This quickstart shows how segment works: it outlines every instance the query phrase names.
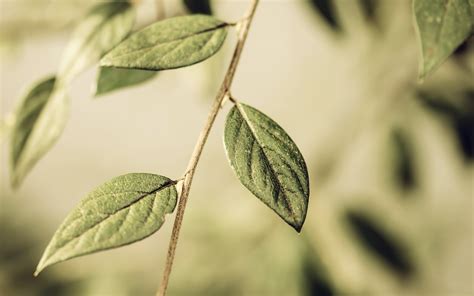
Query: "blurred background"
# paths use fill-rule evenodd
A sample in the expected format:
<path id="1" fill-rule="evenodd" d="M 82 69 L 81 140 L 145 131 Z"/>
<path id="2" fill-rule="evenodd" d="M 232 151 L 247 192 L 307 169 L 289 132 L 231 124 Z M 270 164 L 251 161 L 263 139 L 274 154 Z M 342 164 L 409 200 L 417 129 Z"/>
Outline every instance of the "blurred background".
<path id="1" fill-rule="evenodd" d="M 184 221 L 168 295 L 435 295 L 444 296 L 473 295 L 474 99 L 474 42 L 472 37 L 423 84 L 417 82 L 418 50 L 409 0 L 263 0 L 260 4 L 233 85 L 234 97 L 261 110 L 281 124 L 297 143 L 306 159 L 310 175 L 311 192 L 308 215 L 302 231 L 299 235 L 241 185 L 229 167 L 223 147 L 223 123 L 228 104 L 217 119 L 197 171 Z M 35 167 L 19 190 L 13 192 L 9 185 L 6 144 L 1 146 L 0 251 L 0 295 L 153 295 L 161 277 L 173 220 L 171 215 L 161 230 L 145 240 L 132 245 L 71 260 L 48 269 L 35 279 L 32 274 L 43 250 L 66 215 L 91 189 L 111 178 L 128 172 L 156 172 L 176 179 L 182 175 L 229 61 L 235 38 L 230 33 L 224 48 L 213 58 L 192 67 L 162 72 L 152 81 L 98 98 L 92 97 L 98 67 L 93 67 L 75 80 L 69 91 L 72 101 L 70 117 L 65 131 L 55 146 Z M 60 0 L 1 0 L 0 5 L 0 114 L 6 122 L 18 99 L 33 82 L 57 70 L 59 59 L 75 24 L 96 1 Z M 244 0 L 216 0 L 211 2 L 212 13 L 223 20 L 236 21 L 244 13 L 249 3 Z M 154 21 L 156 10 L 153 1 L 142 1 L 139 7 L 137 29 Z M 184 14 L 187 9 L 179 0 L 165 0 L 165 16 Z"/>

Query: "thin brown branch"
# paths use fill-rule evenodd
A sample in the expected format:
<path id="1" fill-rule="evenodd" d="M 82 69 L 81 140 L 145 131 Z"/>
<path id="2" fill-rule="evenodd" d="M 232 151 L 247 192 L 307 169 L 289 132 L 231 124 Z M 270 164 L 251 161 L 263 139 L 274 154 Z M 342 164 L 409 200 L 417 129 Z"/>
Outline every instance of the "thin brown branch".
<path id="1" fill-rule="evenodd" d="M 164 296 L 166 293 L 174 259 L 178 240 L 186 205 L 195 171 L 211 129 L 218 114 L 221 109 L 221 106 L 224 100 L 228 95 L 241 55 L 259 0 L 252 0 L 250 7 L 240 26 L 238 40 L 229 66 L 221 86 L 210 111 L 205 124 L 196 144 L 188 165 L 184 178 L 182 189 L 170 241 L 169 245 L 167 258 L 162 280 L 160 287 L 156 295 L 159 296 Z"/>

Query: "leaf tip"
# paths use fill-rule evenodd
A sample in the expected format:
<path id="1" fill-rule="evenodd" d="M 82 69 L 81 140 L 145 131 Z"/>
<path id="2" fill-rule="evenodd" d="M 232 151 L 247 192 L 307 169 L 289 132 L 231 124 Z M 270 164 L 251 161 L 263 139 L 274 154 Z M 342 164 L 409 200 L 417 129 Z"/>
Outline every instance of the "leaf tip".
<path id="1" fill-rule="evenodd" d="M 36 268 L 35 272 L 33 274 L 34 277 L 36 277 L 43 271 L 46 266 L 45 267 L 42 261 L 43 261 L 42 259 Z"/>
<path id="2" fill-rule="evenodd" d="M 302 225 L 300 225 L 293 228 L 295 229 L 297 233 L 301 233 L 302 227 Z"/>
<path id="3" fill-rule="evenodd" d="M 418 74 L 417 81 L 419 84 L 423 83 L 428 75 L 430 75 L 433 70 L 433 69 L 429 67 L 423 63 L 423 64 L 420 65 L 419 68 Z"/>
<path id="4" fill-rule="evenodd" d="M 301 222 L 298 221 L 294 221 L 294 223 L 292 223 L 289 225 L 293 227 L 292 228 L 298 233 L 302 233 L 301 232 L 304 222 L 304 218 Z"/>
<path id="5" fill-rule="evenodd" d="M 42 256 L 39 262 L 33 275 L 36 277 L 47 267 L 53 264 L 58 263 L 56 262 L 51 262 L 51 258 L 50 256 L 46 257 L 48 251 L 46 250 L 44 254 Z"/>

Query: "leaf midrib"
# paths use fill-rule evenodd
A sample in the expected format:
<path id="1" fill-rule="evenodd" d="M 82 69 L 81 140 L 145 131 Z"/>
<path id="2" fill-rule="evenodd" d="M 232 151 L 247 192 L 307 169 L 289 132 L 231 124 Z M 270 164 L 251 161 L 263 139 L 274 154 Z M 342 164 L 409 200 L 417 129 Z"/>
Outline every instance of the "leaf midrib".
<path id="1" fill-rule="evenodd" d="M 158 188 L 148 192 L 138 191 L 134 191 L 137 192 L 144 193 L 137 198 L 137 199 L 130 203 L 118 209 L 113 213 L 98 221 L 81 233 L 71 238 L 65 243 L 61 245 L 56 247 L 56 251 L 62 249 L 73 241 L 79 238 L 84 235 L 92 229 L 106 220 L 117 214 L 123 210 L 129 208 L 130 208 L 135 204 L 139 202 L 144 198 L 150 195 L 154 194 L 171 186 L 175 185 L 174 181 L 171 180 L 166 182 L 161 186 L 159 187 Z M 103 196 L 108 194 L 104 194 L 100 196 Z M 52 256 L 48 256 L 49 259 Z M 118 192 L 121 193 L 123 192 Z M 108 193 L 111 194 L 113 193 Z"/>
<path id="2" fill-rule="evenodd" d="M 269 164 L 268 168 L 269 167 L 271 172 L 275 177 L 279 184 L 280 190 L 279 190 L 282 194 L 290 210 L 293 220 L 294 223 L 298 223 L 296 216 L 296 214 L 291 204 L 291 202 L 284 189 L 279 178 L 279 174 L 276 173 L 272 166 L 266 153 L 264 148 L 265 146 L 260 143 L 259 139 L 255 130 L 249 119 L 247 114 L 243 108 L 242 107 L 240 103 L 236 103 L 235 105 L 245 122 L 249 128 L 257 143 L 261 148 L 263 156 L 265 157 L 265 161 Z"/>
<path id="3" fill-rule="evenodd" d="M 224 22 L 213 27 L 209 28 L 180 37 L 175 39 L 162 42 L 161 42 L 154 44 L 124 53 L 110 57 L 110 59 L 119 59 L 123 57 L 131 54 L 149 50 L 151 50 L 157 47 L 171 43 L 180 41 L 189 38 L 210 32 L 219 30 L 228 26 L 228 24 Z"/>

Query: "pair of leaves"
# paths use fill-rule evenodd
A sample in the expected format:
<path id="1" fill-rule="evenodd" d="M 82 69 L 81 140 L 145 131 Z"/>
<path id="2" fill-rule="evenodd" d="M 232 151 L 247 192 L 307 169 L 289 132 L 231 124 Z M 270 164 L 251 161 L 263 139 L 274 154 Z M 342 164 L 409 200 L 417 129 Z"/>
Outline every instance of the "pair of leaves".
<path id="1" fill-rule="evenodd" d="M 104 57 L 101 62 L 101 67 L 97 84 L 97 96 L 119 88 L 137 84 L 150 79 L 157 73 L 137 70 L 141 69 L 157 71 L 188 66 L 203 61 L 217 52 L 222 46 L 227 34 L 226 23 L 209 16 L 201 15 L 192 15 L 194 16 L 177 17 L 158 22 L 147 27 L 131 36 Z M 193 8 L 203 8 L 205 13 L 210 13 L 200 3 L 191 2 L 199 6 Z M 114 69 L 108 67 L 119 67 Z"/>
<path id="2" fill-rule="evenodd" d="M 435 70 L 452 54 L 457 47 L 473 33 L 474 27 L 474 2 L 470 0 L 414 0 L 413 4 L 417 30 L 419 37 L 422 56 L 422 60 L 419 74 L 420 78 L 424 78 Z"/>
<path id="3" fill-rule="evenodd" d="M 92 191 L 64 221 L 56 232 L 44 253 L 36 270 L 36 275 L 48 266 L 65 260 L 95 252 L 126 245 L 145 238 L 157 231 L 164 222 L 165 216 L 173 212 L 176 205 L 177 195 L 175 183 L 166 177 L 150 174 L 127 174 L 113 179 Z M 306 165 L 300 152 L 292 140 L 278 124 L 261 112 L 247 105 L 236 103 L 227 117 L 224 140 L 227 153 L 231 166 L 244 186 L 271 208 L 285 221 L 299 232 L 305 220 L 309 195 L 309 183 Z"/>
<path id="4" fill-rule="evenodd" d="M 66 91 L 68 85 L 74 77 L 93 63 L 98 61 L 101 56 L 122 40 L 129 33 L 133 26 L 135 13 L 130 3 L 124 2 L 109 2 L 95 7 L 86 17 L 76 29 L 66 49 L 56 77 L 44 79 L 33 86 L 31 90 L 22 100 L 15 113 L 17 119 L 12 132 L 10 159 L 12 175 L 12 185 L 17 187 L 37 162 L 52 146 L 57 140 L 65 127 L 69 102 Z"/>
<path id="5" fill-rule="evenodd" d="M 227 34 L 226 23 L 209 16 L 201 15 L 192 15 L 194 16 L 177 17 L 155 23 L 134 34 L 110 52 L 102 59 L 96 95 L 101 95 L 109 91 L 143 82 L 154 77 L 155 73 L 148 71 L 141 71 L 136 69 L 142 69 L 155 71 L 178 68 L 191 65 L 205 60 L 217 52 L 222 46 Z"/>
<path id="6" fill-rule="evenodd" d="M 78 207 L 69 214 L 55 234 L 46 249 L 38 265 L 35 276 L 48 266 L 75 257 L 128 244 L 145 238 L 157 231 L 164 222 L 166 214 L 173 213 L 177 200 L 177 192 L 174 182 L 164 176 L 142 173 L 133 173 L 114 178 L 95 189 L 80 203 Z"/>

